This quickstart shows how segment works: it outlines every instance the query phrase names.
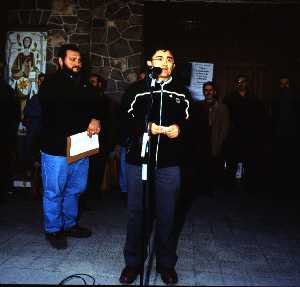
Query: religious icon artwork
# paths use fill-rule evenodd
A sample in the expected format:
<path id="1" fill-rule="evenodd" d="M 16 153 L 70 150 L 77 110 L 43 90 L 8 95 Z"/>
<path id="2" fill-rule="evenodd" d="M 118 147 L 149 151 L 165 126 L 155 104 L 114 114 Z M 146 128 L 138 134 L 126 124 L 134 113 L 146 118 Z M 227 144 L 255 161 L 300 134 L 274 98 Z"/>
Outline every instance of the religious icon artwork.
<path id="1" fill-rule="evenodd" d="M 5 73 L 6 79 L 13 89 L 15 90 L 21 105 L 21 119 L 23 119 L 23 111 L 27 100 L 33 95 L 37 93 L 37 86 L 38 75 L 41 73 L 45 73 L 46 67 L 46 58 L 47 36 L 47 32 L 39 32 L 9 31 L 7 35 L 6 50 L 6 59 L 7 67 Z"/>

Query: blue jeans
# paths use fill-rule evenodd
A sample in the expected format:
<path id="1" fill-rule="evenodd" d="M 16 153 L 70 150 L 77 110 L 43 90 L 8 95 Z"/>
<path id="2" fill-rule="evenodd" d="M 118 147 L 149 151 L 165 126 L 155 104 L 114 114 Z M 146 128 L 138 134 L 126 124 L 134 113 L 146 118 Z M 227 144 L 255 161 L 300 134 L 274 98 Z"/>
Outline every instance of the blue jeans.
<path id="1" fill-rule="evenodd" d="M 120 162 L 119 179 L 120 191 L 123 192 L 127 192 L 126 172 L 126 148 L 123 146 L 121 146 L 120 151 Z"/>
<path id="2" fill-rule="evenodd" d="M 77 161 L 69 165 L 65 156 L 54 156 L 41 152 L 41 166 L 43 186 L 44 191 L 43 196 L 44 222 L 44 228 L 47 233 L 56 232 L 62 230 L 68 229 L 77 224 L 78 204 L 79 195 L 86 189 L 89 162 L 89 158 L 85 158 Z"/>
<path id="3" fill-rule="evenodd" d="M 160 267 L 170 268 L 174 267 L 177 261 L 176 247 L 173 235 L 173 231 L 175 216 L 175 207 L 179 192 L 181 181 L 180 167 L 176 166 L 171 167 L 160 168 L 155 171 L 155 182 L 154 187 L 155 207 L 150 206 L 151 213 L 156 217 L 156 235 L 155 239 L 156 251 L 156 265 Z M 125 261 L 126 265 L 135 266 L 142 264 L 142 252 L 141 243 L 142 234 L 143 194 L 143 187 L 141 175 L 142 175 L 141 166 L 127 164 L 128 202 L 128 213 L 127 234 L 124 252 Z M 148 240 L 151 232 L 152 222 L 148 222 L 149 225 L 146 229 Z"/>

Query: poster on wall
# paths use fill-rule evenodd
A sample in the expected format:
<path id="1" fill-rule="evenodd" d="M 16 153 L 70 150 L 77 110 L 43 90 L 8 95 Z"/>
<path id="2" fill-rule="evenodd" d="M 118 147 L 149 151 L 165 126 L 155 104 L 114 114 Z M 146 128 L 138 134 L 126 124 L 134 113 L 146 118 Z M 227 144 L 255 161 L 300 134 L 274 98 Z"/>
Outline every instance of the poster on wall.
<path id="1" fill-rule="evenodd" d="M 191 74 L 190 83 L 188 87 L 189 91 L 190 90 L 191 94 L 194 99 L 199 101 L 204 100 L 204 97 L 202 89 L 204 83 L 208 81 L 212 81 L 213 79 L 213 70 L 214 64 L 210 63 L 191 62 Z"/>
<path id="2" fill-rule="evenodd" d="M 46 67 L 47 32 L 12 31 L 9 31 L 7 35 L 6 48 L 6 66 L 5 77 L 10 86 L 14 89 L 20 102 L 21 110 L 21 119 L 23 119 L 23 111 L 27 100 L 32 96 L 37 93 L 37 81 L 39 73 L 45 73 Z M 20 122 L 19 132 L 24 131 L 25 133 L 25 129 Z"/>

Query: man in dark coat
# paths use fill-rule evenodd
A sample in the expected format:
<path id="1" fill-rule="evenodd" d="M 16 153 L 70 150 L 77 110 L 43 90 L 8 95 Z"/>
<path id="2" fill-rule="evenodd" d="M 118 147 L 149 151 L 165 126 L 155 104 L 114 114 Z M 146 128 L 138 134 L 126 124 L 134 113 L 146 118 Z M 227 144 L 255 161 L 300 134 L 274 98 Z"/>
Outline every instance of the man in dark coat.
<path id="1" fill-rule="evenodd" d="M 46 78 L 38 94 L 42 112 L 41 149 L 41 164 L 43 187 L 44 226 L 46 238 L 55 249 L 65 249 L 67 246 L 66 236 L 81 237 L 89 237 L 92 231 L 77 224 L 78 208 L 78 201 L 80 193 L 85 191 L 87 182 L 89 161 L 88 157 L 82 158 L 70 164 L 67 161 L 67 137 L 86 131 L 88 136 L 100 133 L 100 104 L 98 100 L 98 96 L 82 74 L 81 70 L 82 66 L 81 57 L 79 49 L 76 45 L 68 44 L 60 48 L 58 56 L 60 68 L 56 73 Z"/>
<path id="2" fill-rule="evenodd" d="M 229 130 L 225 148 L 227 169 L 227 186 L 228 190 L 232 190 L 235 186 L 236 180 L 236 173 L 238 168 L 238 164 L 242 162 L 243 170 L 243 177 L 245 185 L 245 189 L 249 192 L 255 192 L 257 185 L 254 185 L 259 182 L 258 163 L 261 155 L 263 143 L 264 143 L 266 120 L 267 119 L 265 109 L 263 105 L 254 94 L 250 91 L 247 76 L 243 75 L 239 75 L 236 79 L 234 91 L 228 96 L 224 97 L 224 102 L 228 107 L 230 115 L 230 121 L 231 125 Z"/>
<path id="3" fill-rule="evenodd" d="M 17 133 L 18 125 L 20 121 L 20 106 L 15 94 L 14 90 L 6 83 L 2 77 L 2 71 L 0 71 L 0 130 L 3 136 L 1 137 L 0 144 L 0 156 L 1 160 L 0 169 L 0 202 L 4 200 L 8 192 L 12 191 L 12 181 L 13 173 L 12 169 L 13 165 L 13 158 L 16 153 Z"/>

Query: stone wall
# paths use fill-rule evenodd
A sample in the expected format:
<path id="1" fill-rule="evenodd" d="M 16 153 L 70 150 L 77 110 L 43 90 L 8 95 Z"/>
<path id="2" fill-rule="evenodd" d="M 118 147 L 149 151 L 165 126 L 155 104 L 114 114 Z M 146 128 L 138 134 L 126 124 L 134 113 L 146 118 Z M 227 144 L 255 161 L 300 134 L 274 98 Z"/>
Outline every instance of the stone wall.
<path id="1" fill-rule="evenodd" d="M 118 100 L 121 96 L 126 86 L 131 82 L 135 81 L 141 66 L 143 43 L 143 1 L 133 0 L 14 0 L 9 0 L 8 21 L 9 29 L 43 30 L 48 32 L 47 62 L 47 74 L 56 71 L 57 53 L 60 46 L 65 43 L 74 43 L 80 46 L 85 66 L 91 71 L 98 73 L 108 80 L 107 91 L 108 94 Z"/>

